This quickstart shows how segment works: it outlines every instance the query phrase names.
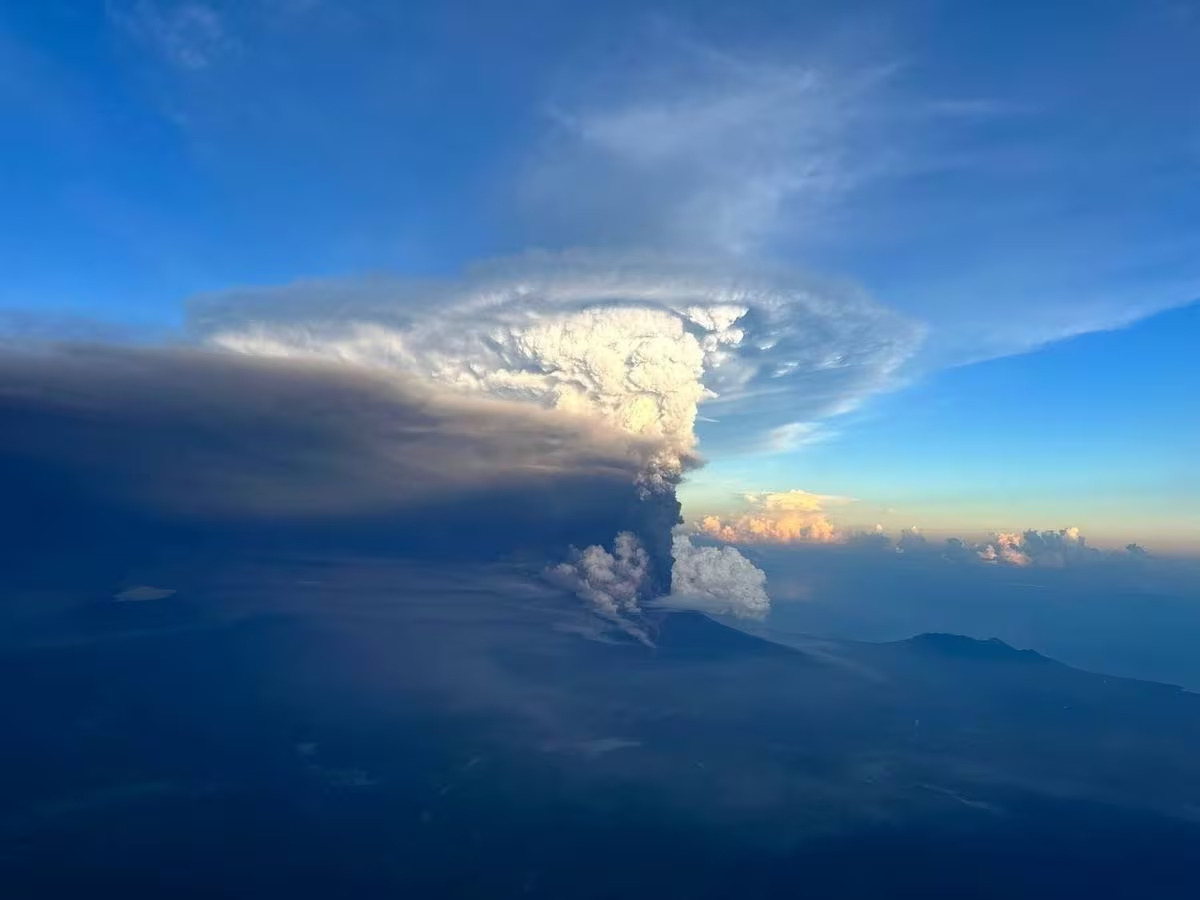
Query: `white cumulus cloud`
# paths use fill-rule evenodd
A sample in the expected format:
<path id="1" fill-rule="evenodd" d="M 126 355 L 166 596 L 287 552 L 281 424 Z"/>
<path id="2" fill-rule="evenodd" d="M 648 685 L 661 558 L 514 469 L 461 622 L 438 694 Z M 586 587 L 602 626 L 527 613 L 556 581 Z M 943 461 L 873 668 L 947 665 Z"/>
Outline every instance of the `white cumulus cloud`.
<path id="1" fill-rule="evenodd" d="M 1087 545 L 1086 540 L 1077 526 L 1051 531 L 1028 530 L 1022 533 L 999 532 L 976 549 L 977 556 L 983 561 L 1018 566 L 1043 566 L 1058 567 L 1098 556 L 1100 552 Z"/>
<path id="2" fill-rule="evenodd" d="M 726 543 L 745 544 L 825 543 L 843 539 L 844 535 L 827 517 L 826 506 L 848 502 L 847 498 L 833 497 L 800 490 L 782 492 L 751 494 L 745 496 L 746 511 L 731 516 L 708 515 L 701 517 L 697 524 L 697 530 L 706 536 Z"/>
<path id="3" fill-rule="evenodd" d="M 695 609 L 710 613 L 730 615 L 740 618 L 761 619 L 770 611 L 770 601 L 766 589 L 766 574 L 734 548 L 694 546 L 686 534 L 676 534 L 673 545 L 674 565 L 672 570 L 671 595 L 659 601 L 660 605 L 678 609 Z"/>

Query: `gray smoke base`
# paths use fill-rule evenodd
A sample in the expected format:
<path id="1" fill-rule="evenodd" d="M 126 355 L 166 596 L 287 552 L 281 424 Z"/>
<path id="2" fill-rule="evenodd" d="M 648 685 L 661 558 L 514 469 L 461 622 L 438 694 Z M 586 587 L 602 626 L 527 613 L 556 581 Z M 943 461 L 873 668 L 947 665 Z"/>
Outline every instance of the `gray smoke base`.
<path id="1" fill-rule="evenodd" d="M 639 531 L 639 536 L 649 558 L 649 570 L 647 576 L 647 589 L 651 596 L 660 596 L 670 592 L 675 562 L 672 532 L 682 522 L 681 505 L 672 486 L 670 490 L 644 495 L 640 502 L 639 521 L 644 523 Z"/>
<path id="2" fill-rule="evenodd" d="M 612 553 L 597 545 L 581 550 L 573 550 L 571 560 L 547 570 L 548 579 L 580 597 L 596 613 L 644 643 L 650 644 L 649 635 L 642 621 L 642 599 L 649 584 L 650 566 L 649 557 L 638 538 L 630 532 L 620 532 L 615 539 Z"/>

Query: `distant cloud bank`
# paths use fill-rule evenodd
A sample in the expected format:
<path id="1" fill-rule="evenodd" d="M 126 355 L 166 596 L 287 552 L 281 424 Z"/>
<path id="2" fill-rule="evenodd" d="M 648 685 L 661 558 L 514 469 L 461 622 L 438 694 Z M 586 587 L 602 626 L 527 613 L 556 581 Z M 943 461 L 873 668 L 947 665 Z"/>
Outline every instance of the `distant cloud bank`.
<path id="1" fill-rule="evenodd" d="M 830 520 L 827 507 L 853 503 L 852 498 L 824 495 L 797 489 L 782 492 L 747 494 L 741 498 L 742 510 L 731 514 L 710 514 L 693 517 L 692 531 L 697 535 L 726 544 L 748 546 L 842 544 L 895 552 L 936 554 L 957 561 L 972 561 L 1004 566 L 1058 567 L 1119 557 L 1141 557 L 1147 555 L 1145 548 L 1133 543 L 1118 551 L 1107 551 L 1090 546 L 1078 527 L 1069 527 L 1056 530 L 1029 529 L 1021 532 L 996 532 L 985 541 L 975 542 L 953 537 L 940 541 L 930 540 L 916 527 L 904 529 L 892 537 L 880 525 L 867 531 L 840 527 Z"/>

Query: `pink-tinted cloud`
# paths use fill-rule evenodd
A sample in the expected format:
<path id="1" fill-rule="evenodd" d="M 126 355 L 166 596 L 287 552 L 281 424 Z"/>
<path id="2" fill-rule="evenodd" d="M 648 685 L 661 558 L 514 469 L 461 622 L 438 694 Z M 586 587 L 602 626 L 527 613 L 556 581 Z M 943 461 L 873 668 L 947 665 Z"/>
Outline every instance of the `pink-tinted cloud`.
<path id="1" fill-rule="evenodd" d="M 745 495 L 748 508 L 743 513 L 726 517 L 708 515 L 701 518 L 697 527 L 701 534 L 726 543 L 753 544 L 826 543 L 841 540 L 842 533 L 828 518 L 825 510 L 826 506 L 849 502 L 846 498 L 827 496 L 800 490 L 782 492 Z"/>

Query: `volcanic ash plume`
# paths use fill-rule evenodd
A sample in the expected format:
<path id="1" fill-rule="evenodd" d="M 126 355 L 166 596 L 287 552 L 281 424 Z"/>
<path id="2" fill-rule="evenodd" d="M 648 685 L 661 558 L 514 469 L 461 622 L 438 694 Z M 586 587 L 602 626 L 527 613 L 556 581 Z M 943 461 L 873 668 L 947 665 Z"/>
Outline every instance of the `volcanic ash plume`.
<path id="1" fill-rule="evenodd" d="M 711 394 L 702 381 L 706 371 L 720 364 L 723 348 L 738 345 L 744 334 L 732 324 L 747 312 L 746 307 L 720 304 L 689 310 L 676 310 L 652 301 L 645 290 L 618 291 L 618 297 L 577 295 L 569 286 L 542 287 L 518 284 L 483 292 L 428 316 L 403 324 L 378 315 L 332 321 L 306 321 L 283 325 L 254 320 L 234 329 L 221 328 L 208 336 L 219 347 L 255 355 L 328 357 L 369 367 L 410 371 L 456 391 L 481 393 L 521 401 L 600 421 L 621 431 L 659 443 L 662 449 L 643 478 L 648 489 L 664 489 L 694 462 L 696 440 L 694 428 L 699 403 Z"/>
<path id="2" fill-rule="evenodd" d="M 614 560 L 611 570 L 644 582 L 634 594 L 667 595 L 671 554 L 702 552 L 671 540 L 679 516 L 673 490 L 687 469 L 698 464 L 696 425 L 700 405 L 711 403 L 720 413 L 719 429 L 735 443 L 767 445 L 769 435 L 808 429 L 808 422 L 851 408 L 863 397 L 886 386 L 921 337 L 910 324 L 849 290 L 836 290 L 793 274 L 769 275 L 655 260 L 573 256 L 532 255 L 513 262 L 494 264 L 459 282 L 420 286 L 397 282 L 349 285 L 327 284 L 218 298 L 201 305 L 195 324 L 208 345 L 250 355 L 316 358 L 416 376 L 460 394 L 480 393 L 529 403 L 593 421 L 656 447 L 638 480 L 655 525 L 637 538 L 647 563 L 636 563 L 623 536 L 613 552 L 583 550 L 579 592 L 597 609 L 607 609 L 595 589 L 602 552 Z M 694 605 L 719 606 L 714 591 L 740 590 L 742 582 L 726 578 L 740 569 L 729 557 L 702 556 L 682 577 Z M 737 611 L 763 602 L 753 592 L 721 602 Z M 726 580 L 706 593 L 699 581 L 710 576 Z M 618 615 L 634 599 L 613 595 Z"/>
<path id="3" fill-rule="evenodd" d="M 641 600 L 649 582 L 649 557 L 636 536 L 629 532 L 621 532 L 616 537 L 612 554 L 598 545 L 582 551 L 574 550 L 570 561 L 554 567 L 547 573 L 550 580 L 573 592 L 588 604 L 595 612 L 643 642 L 649 643 L 648 636 L 640 621 L 642 615 Z"/>
<path id="4" fill-rule="evenodd" d="M 714 402 L 743 439 L 756 440 L 802 419 L 815 419 L 853 406 L 861 397 L 883 388 L 916 346 L 921 335 L 913 325 L 847 289 L 833 289 L 795 274 L 769 275 L 657 260 L 600 258 L 577 254 L 560 256 L 539 255 L 490 266 L 459 282 L 417 285 L 400 282 L 315 285 L 214 298 L 200 305 L 193 323 L 209 345 L 252 355 L 313 357 L 414 374 L 457 391 L 489 394 L 592 418 L 630 434 L 659 442 L 662 451 L 644 478 L 648 488 L 665 488 L 695 462 L 698 406 Z"/>

